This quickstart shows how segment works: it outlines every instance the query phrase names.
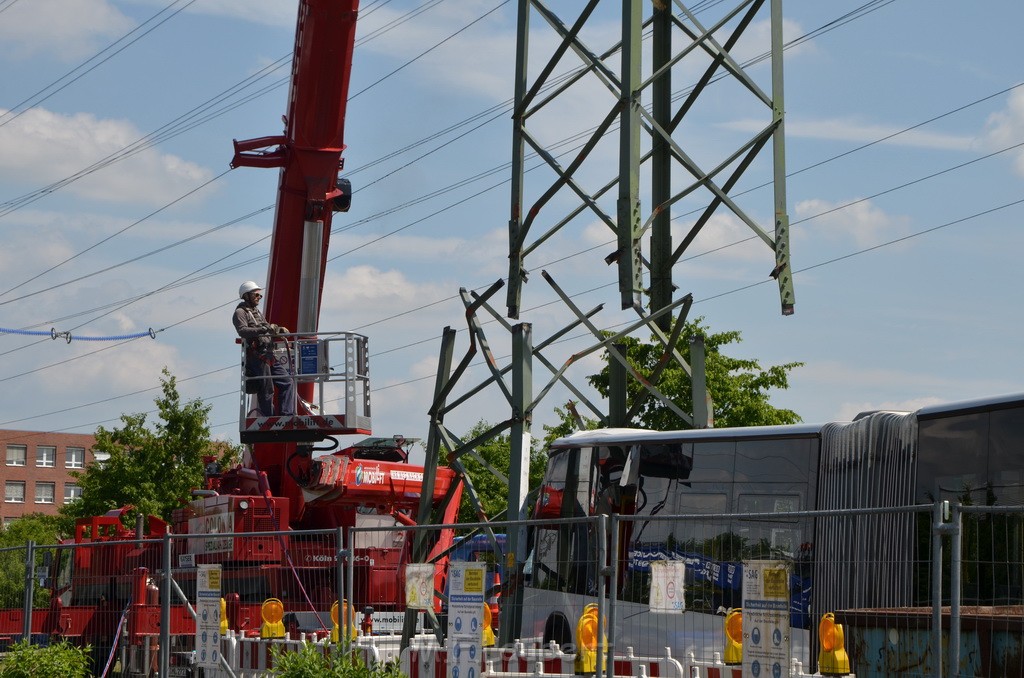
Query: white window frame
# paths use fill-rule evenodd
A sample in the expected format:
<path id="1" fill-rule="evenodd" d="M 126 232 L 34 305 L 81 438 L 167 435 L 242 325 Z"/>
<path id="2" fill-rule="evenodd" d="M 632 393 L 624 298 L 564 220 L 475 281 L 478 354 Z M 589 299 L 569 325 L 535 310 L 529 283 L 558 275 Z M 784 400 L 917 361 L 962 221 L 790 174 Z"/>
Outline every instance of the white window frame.
<path id="1" fill-rule="evenodd" d="M 35 504 L 55 504 L 55 482 L 37 482 L 35 484 Z M 49 499 L 42 495 L 41 490 L 46 488 L 49 488 Z"/>
<path id="2" fill-rule="evenodd" d="M 70 446 L 66 448 L 66 455 L 65 468 L 80 469 L 84 468 L 85 462 L 85 447 L 78 447 Z M 73 453 L 78 459 L 73 459 Z"/>
<path id="3" fill-rule="evenodd" d="M 82 494 L 82 487 L 74 483 L 64 483 L 64 503 L 69 504 L 81 498 Z"/>
<path id="4" fill-rule="evenodd" d="M 26 483 L 23 481 L 5 481 L 5 503 L 16 503 L 21 504 L 25 503 L 25 497 Z M 21 490 L 20 499 L 14 498 L 9 490 L 19 486 Z"/>
<path id="5" fill-rule="evenodd" d="M 56 446 L 48 445 L 37 445 L 36 450 L 36 466 L 42 468 L 54 468 L 56 459 Z M 50 452 L 47 456 L 46 452 Z"/>
<path id="6" fill-rule="evenodd" d="M 27 461 L 27 445 L 13 444 L 6 445 L 7 452 L 6 465 L 11 466 L 23 467 L 26 466 Z M 20 463 L 16 460 L 12 462 L 11 455 L 12 450 L 20 450 L 22 451 Z"/>

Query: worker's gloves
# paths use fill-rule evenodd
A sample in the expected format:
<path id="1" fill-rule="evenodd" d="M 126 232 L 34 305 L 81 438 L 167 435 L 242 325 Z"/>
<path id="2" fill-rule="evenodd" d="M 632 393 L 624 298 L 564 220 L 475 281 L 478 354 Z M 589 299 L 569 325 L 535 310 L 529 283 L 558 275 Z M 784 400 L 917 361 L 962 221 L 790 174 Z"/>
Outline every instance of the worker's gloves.
<path id="1" fill-rule="evenodd" d="M 270 324 L 270 332 L 273 334 L 288 334 L 289 330 L 286 327 L 275 324 Z"/>

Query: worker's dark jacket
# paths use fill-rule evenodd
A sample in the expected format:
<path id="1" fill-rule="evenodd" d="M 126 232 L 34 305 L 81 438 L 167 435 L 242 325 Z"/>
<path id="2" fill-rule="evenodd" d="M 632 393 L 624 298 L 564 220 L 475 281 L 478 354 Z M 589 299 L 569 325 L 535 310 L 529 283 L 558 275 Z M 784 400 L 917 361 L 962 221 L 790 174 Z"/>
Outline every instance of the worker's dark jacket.
<path id="1" fill-rule="evenodd" d="M 278 326 L 269 324 L 257 306 L 251 306 L 244 301 L 234 308 L 234 313 L 231 317 L 231 321 L 246 347 L 246 377 L 258 377 L 264 373 L 262 365 L 271 365 L 273 361 L 273 341 L 272 337 L 278 330 Z M 255 382 L 247 382 L 247 390 L 257 387 Z"/>

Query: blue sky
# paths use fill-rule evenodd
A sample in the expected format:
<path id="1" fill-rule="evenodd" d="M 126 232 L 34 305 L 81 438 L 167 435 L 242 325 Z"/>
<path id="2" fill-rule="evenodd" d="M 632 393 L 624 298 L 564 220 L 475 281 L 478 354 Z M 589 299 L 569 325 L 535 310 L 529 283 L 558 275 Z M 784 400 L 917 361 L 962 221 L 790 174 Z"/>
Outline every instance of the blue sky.
<path id="1" fill-rule="evenodd" d="M 123 344 L 8 334 L 0 337 L 0 428 L 83 432 L 117 425 L 119 413 L 152 411 L 162 366 L 170 367 L 184 396 L 209 401 L 214 435 L 237 441 L 237 350 L 229 318 L 240 281 L 265 279 L 276 171 L 228 168 L 233 140 L 280 133 L 297 2 L 277 0 L 0 0 L 0 280 L 0 328 L 69 331 L 80 338 L 159 330 L 156 337 Z M 773 395 L 774 404 L 796 410 L 807 422 L 847 418 L 866 408 L 906 408 L 1023 390 L 1020 251 L 1024 251 L 1024 70 L 1018 34 L 1024 7 L 1017 2 L 787 1 L 785 37 L 815 36 L 786 52 L 788 198 L 796 289 L 796 315 L 781 317 L 769 251 L 738 224 L 723 216 L 696 242 L 674 276 L 713 330 L 740 330 L 744 340 L 732 352 L 773 364 L 802 360 L 788 391 Z M 320 329 L 358 331 L 370 337 L 375 434 L 424 437 L 442 327 L 465 328 L 458 288 L 482 289 L 507 273 L 508 170 L 516 4 L 494 0 L 364 1 L 357 34 L 346 134 L 346 167 L 356 191 L 351 212 L 336 217 Z M 600 325 L 614 327 L 630 317 L 616 312 L 615 272 L 602 264 L 610 234 L 592 219 L 578 221 L 533 256 L 583 308 L 605 302 Z M 683 146 L 711 158 L 755 123 L 724 86 L 689 123 Z M 589 127 L 603 93 L 585 87 L 536 129 L 553 144 Z M 524 293 L 523 315 L 538 342 L 571 319 L 534 270 Z M 509 416 L 495 394 L 485 393 L 448 420 L 456 431 Z M 602 49 L 615 40 L 617 9 L 612 1 L 588 28 L 587 39 Z M 760 188 L 744 198 L 761 223 L 771 223 L 772 192 Z M 765 14 L 741 49 L 746 56 L 767 48 Z M 535 432 L 568 397 L 557 390 L 537 408 Z M 590 342 L 584 337 L 546 353 L 557 364 Z M 488 326 L 496 357 L 509 353 L 496 325 Z M 593 356 L 576 365 L 575 381 L 597 369 Z M 615 163 L 609 152 L 604 174 L 582 174 L 594 189 Z M 673 213 L 681 233 L 693 204 Z M 122 158 L 141 139 L 157 140 Z M 766 175 L 754 169 L 747 189 Z"/>

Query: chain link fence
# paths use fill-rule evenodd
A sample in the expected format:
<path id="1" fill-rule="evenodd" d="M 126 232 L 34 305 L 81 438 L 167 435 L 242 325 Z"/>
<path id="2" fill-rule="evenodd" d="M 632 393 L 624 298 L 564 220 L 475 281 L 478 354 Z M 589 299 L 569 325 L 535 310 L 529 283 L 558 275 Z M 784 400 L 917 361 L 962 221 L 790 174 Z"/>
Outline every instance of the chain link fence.
<path id="1" fill-rule="evenodd" d="M 839 511 L 793 511 L 765 500 L 764 511 L 732 514 L 618 516 L 447 526 L 379 526 L 317 531 L 274 531 L 271 525 L 251 525 L 252 531 L 163 536 L 159 539 L 106 539 L 102 530 L 78 535 L 79 543 L 0 549 L 0 630 L 6 644 L 25 637 L 41 645 L 59 637 L 89 647 L 95 675 L 243 675 L 265 673 L 270 661 L 267 641 L 257 640 L 270 621 L 288 638 L 330 644 L 355 638 L 371 662 L 398 657 L 402 648 L 438 654 L 457 623 L 449 603 L 450 562 L 476 562 L 484 573 L 479 620 L 486 629 L 480 662 L 484 672 L 581 673 L 648 676 L 753 675 L 753 661 L 770 675 L 772 658 L 784 655 L 782 675 L 809 675 L 821 668 L 836 669 L 836 629 L 821 622 L 829 612 L 842 627 L 841 648 L 856 676 L 1024 676 L 1024 507 L 948 504 Z M 426 608 L 407 613 L 409 563 L 429 563 Z M 416 678 L 443 670 L 421 658 L 405 667 Z M 517 559 L 507 551 L 514 530 L 528 551 Z M 730 611 L 742 609 L 742 626 L 726 630 Z M 444 529 L 457 530 L 452 546 L 438 547 Z M 209 582 L 209 565 L 217 565 L 216 591 Z M 279 601 L 268 621 L 267 599 Z M 212 611 L 216 626 L 203 621 Z"/>

